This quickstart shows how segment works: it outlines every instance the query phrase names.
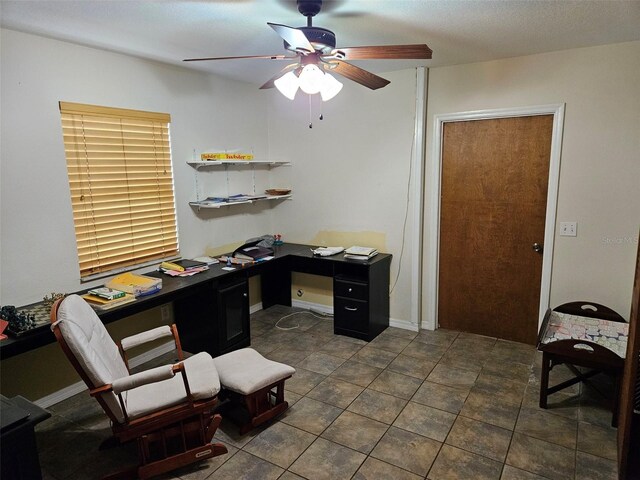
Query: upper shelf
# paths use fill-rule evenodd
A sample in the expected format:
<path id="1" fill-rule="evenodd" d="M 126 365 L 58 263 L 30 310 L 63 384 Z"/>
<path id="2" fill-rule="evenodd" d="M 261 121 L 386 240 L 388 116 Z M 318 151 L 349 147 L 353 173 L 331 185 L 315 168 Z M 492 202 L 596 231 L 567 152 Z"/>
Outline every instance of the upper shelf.
<path id="1" fill-rule="evenodd" d="M 290 165 L 290 162 L 280 161 L 251 160 L 205 160 L 193 161 L 187 161 L 188 164 L 197 169 L 205 167 L 213 167 L 225 165 L 260 165 L 275 166 Z"/>

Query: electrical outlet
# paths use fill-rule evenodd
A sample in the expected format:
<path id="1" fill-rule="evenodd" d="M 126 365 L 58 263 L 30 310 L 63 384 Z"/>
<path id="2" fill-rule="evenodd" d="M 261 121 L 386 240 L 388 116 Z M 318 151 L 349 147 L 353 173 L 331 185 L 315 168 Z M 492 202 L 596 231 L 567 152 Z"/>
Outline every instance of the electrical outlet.
<path id="1" fill-rule="evenodd" d="M 567 236 L 576 237 L 577 235 L 577 222 L 561 222 L 560 225 L 560 236 Z"/>

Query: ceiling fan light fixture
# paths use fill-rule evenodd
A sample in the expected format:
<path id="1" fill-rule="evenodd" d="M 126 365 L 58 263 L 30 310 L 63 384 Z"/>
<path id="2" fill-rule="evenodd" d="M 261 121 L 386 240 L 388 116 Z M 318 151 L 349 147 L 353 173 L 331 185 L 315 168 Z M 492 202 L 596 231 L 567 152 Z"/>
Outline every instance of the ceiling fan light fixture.
<path id="1" fill-rule="evenodd" d="M 283 95 L 291 100 L 295 99 L 294 98 L 300 85 L 299 79 L 292 70 L 281 77 L 274 81 L 275 86 Z"/>
<path id="2" fill-rule="evenodd" d="M 329 73 L 325 73 L 322 87 L 320 93 L 322 100 L 326 102 L 336 96 L 340 92 L 344 85 Z"/>
<path id="3" fill-rule="evenodd" d="M 323 86 L 325 75 L 319 67 L 313 64 L 307 64 L 302 70 L 299 76 L 299 86 L 302 91 L 308 94 L 316 94 L 320 92 Z"/>

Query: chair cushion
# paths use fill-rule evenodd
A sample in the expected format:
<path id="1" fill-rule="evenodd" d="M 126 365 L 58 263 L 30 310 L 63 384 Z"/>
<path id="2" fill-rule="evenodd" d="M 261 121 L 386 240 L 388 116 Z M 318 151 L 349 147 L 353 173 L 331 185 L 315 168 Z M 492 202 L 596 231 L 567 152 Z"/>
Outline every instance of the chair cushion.
<path id="1" fill-rule="evenodd" d="M 78 295 L 69 295 L 60 303 L 57 313 L 57 318 L 60 330 L 69 348 L 95 388 L 112 383 L 114 379 L 126 377 L 129 373 L 116 345 L 111 338 L 104 325 L 90 305 Z M 112 393 L 107 393 L 101 396 L 105 401 L 107 406 L 120 422 L 124 419 L 117 397 Z"/>
<path id="2" fill-rule="evenodd" d="M 126 409 L 130 419 L 133 419 L 160 409 L 175 405 L 187 399 L 181 372 L 172 377 L 174 378 L 142 386 L 124 393 Z M 201 352 L 184 360 L 184 364 L 190 390 L 195 400 L 204 400 L 215 397 L 220 390 L 220 380 L 211 356 L 205 352 Z"/>
<path id="3" fill-rule="evenodd" d="M 295 374 L 295 369 L 288 365 L 267 359 L 253 349 L 245 348 L 214 358 L 214 362 L 218 371 L 221 384 L 226 388 L 242 395 L 247 395 Z"/>

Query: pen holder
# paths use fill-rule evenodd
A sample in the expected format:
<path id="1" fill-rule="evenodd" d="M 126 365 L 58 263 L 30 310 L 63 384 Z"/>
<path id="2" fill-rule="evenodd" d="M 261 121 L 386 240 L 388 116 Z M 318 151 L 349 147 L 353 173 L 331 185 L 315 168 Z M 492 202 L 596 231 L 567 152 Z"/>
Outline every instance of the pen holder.
<path id="1" fill-rule="evenodd" d="M 275 234 L 274 236 L 274 240 L 273 245 L 275 246 L 279 246 L 283 245 L 282 236 L 279 234 Z"/>

